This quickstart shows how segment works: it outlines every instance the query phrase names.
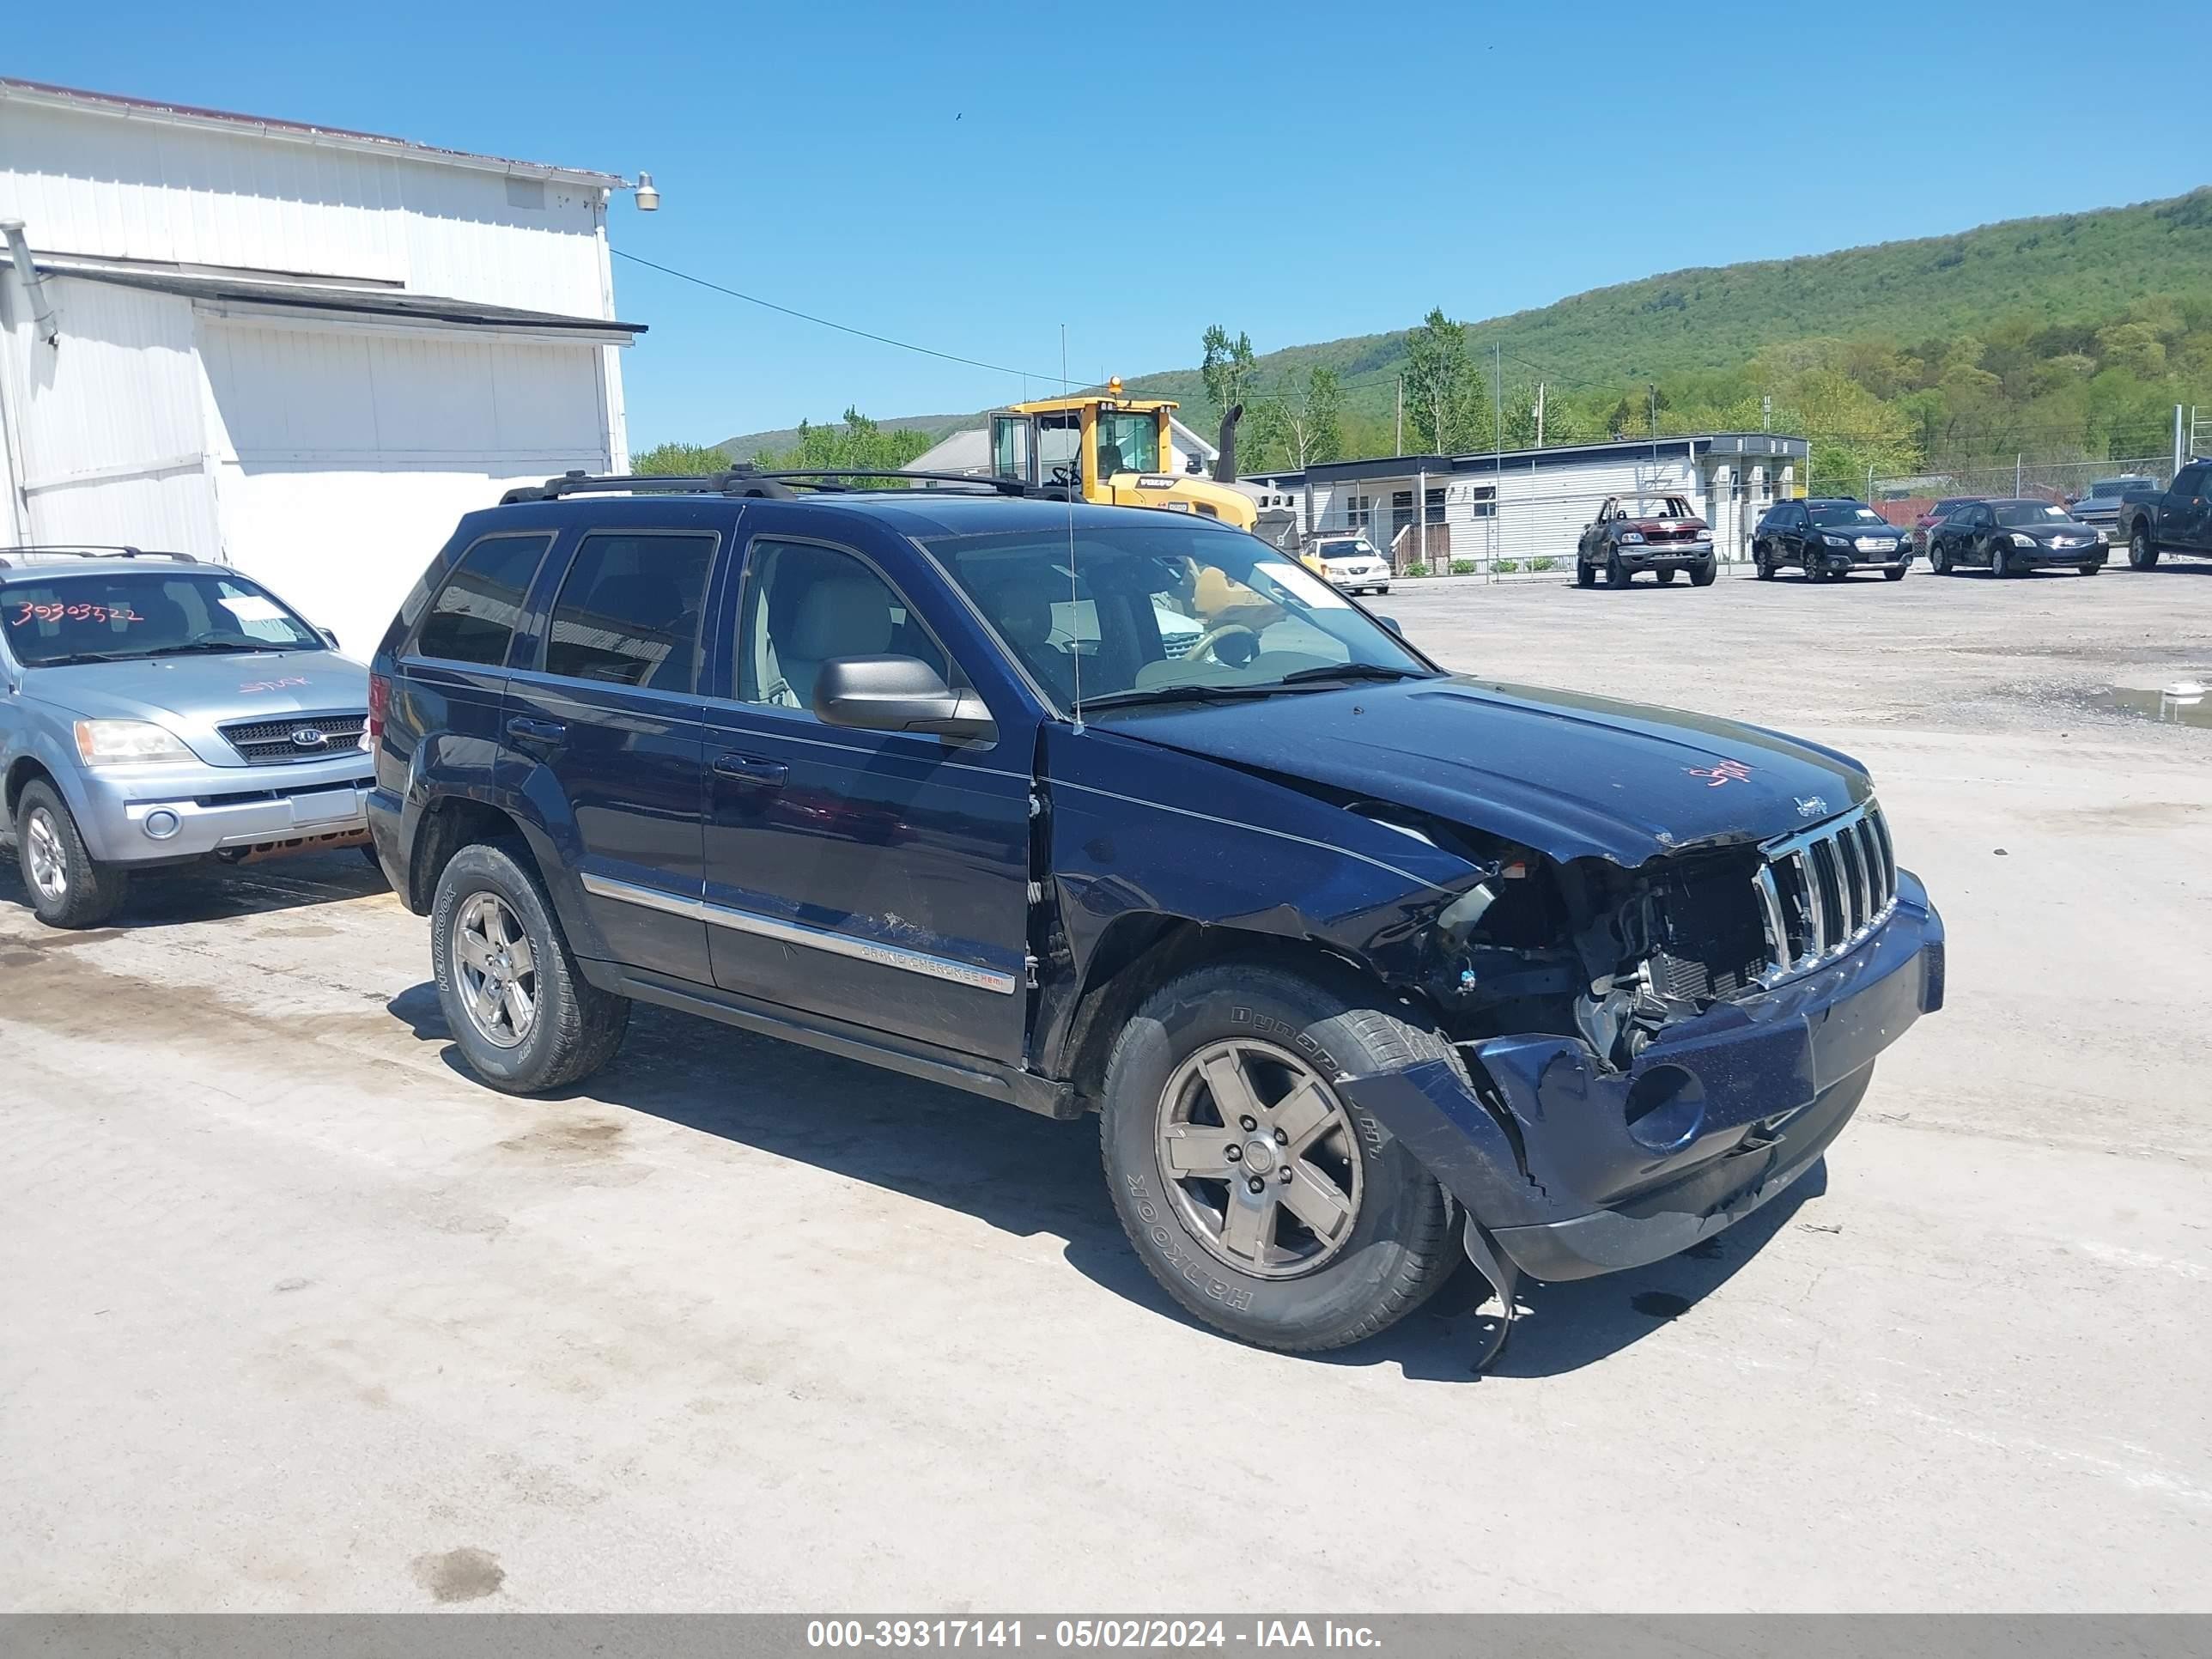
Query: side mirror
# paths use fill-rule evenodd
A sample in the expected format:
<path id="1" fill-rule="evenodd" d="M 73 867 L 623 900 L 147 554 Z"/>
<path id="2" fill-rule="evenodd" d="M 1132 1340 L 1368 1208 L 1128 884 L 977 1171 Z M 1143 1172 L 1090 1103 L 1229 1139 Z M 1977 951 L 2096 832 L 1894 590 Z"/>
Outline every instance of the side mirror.
<path id="1" fill-rule="evenodd" d="M 1395 635 L 1403 638 L 1404 631 L 1401 623 L 1396 617 L 1377 614 L 1375 619 Z"/>
<path id="2" fill-rule="evenodd" d="M 869 654 L 829 659 L 819 667 L 813 695 L 814 713 L 827 724 L 854 729 L 930 733 L 957 740 L 970 741 L 995 736 L 995 726 L 982 700 L 973 690 L 952 691 L 927 664 L 912 657 Z"/>
<path id="3" fill-rule="evenodd" d="M 340 648 L 340 643 L 337 636 L 333 630 L 325 628 L 316 630 L 329 648 L 335 651 Z"/>

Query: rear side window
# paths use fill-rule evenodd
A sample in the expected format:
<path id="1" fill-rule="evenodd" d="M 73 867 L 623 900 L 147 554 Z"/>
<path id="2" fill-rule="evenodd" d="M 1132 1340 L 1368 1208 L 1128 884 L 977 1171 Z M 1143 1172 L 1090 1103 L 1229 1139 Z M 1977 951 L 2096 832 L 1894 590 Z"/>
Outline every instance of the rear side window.
<path id="1" fill-rule="evenodd" d="M 589 535 L 584 539 L 567 574 L 551 619 L 545 655 L 545 672 L 566 678 L 681 693 L 693 690 L 702 611 L 717 541 L 715 534 L 638 534 L 615 532 Z"/>
<path id="2" fill-rule="evenodd" d="M 504 665 L 527 588 L 553 538 L 546 533 L 487 537 L 471 546 L 456 564 L 428 607 L 417 635 L 414 651 L 421 656 L 488 666 Z"/>
<path id="3" fill-rule="evenodd" d="M 2172 493 L 2193 497 L 2202 493 L 2207 471 L 2202 465 L 2191 465 L 2184 468 L 2177 476 L 2173 483 Z"/>

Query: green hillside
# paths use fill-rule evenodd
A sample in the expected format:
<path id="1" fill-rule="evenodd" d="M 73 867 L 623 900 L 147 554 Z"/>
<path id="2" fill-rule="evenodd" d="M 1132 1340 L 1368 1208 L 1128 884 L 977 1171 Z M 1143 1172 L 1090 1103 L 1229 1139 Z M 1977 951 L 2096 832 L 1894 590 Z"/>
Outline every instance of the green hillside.
<path id="1" fill-rule="evenodd" d="M 1493 342 L 1503 352 L 1508 445 L 1533 437 L 1528 407 L 1536 382 L 1545 383 L 1547 442 L 1702 424 L 1759 424 L 1762 398 L 1774 398 L 1777 428 L 1808 433 L 1830 453 L 1825 471 L 1838 479 L 1959 455 L 2063 451 L 2087 458 L 2142 450 L 2177 401 L 2212 403 L 2212 188 L 2166 202 L 1995 224 L 1950 236 L 1896 242 L 1796 258 L 1681 270 L 1578 295 L 1541 308 L 1465 325 L 1466 359 L 1482 380 L 1452 447 L 1487 447 Z M 1243 395 L 1250 407 L 1302 398 L 1315 368 L 1334 374 L 1342 397 L 1331 447 L 1344 454 L 1389 453 L 1399 375 L 1406 369 L 1411 330 L 1291 347 L 1257 356 Z M 1194 367 L 1133 377 L 1131 391 L 1182 400 L 1186 420 L 1206 431 L 1218 417 Z M 1251 466 L 1291 465 L 1278 426 L 1261 421 L 1248 439 Z M 746 434 L 723 446 L 734 455 L 788 443 L 791 433 Z M 947 430 L 963 417 L 927 416 L 883 423 Z M 1233 311 L 1193 320 L 1193 337 L 1211 321 L 1238 328 Z"/>

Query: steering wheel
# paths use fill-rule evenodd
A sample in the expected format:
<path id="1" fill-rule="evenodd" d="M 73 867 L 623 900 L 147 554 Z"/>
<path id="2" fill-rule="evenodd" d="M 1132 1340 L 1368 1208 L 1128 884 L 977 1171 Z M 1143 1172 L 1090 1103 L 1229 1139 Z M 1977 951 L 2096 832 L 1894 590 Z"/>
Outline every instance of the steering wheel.
<path id="1" fill-rule="evenodd" d="M 1078 481 L 1073 466 L 1066 464 L 1055 464 L 1051 470 L 1051 478 L 1055 484 L 1073 487 Z"/>
<path id="2" fill-rule="evenodd" d="M 1257 654 L 1260 644 L 1259 635 L 1254 629 L 1241 623 L 1230 623 L 1218 625 L 1204 633 L 1185 654 L 1188 659 L 1208 658 L 1223 666 L 1241 666 L 1248 663 Z M 1224 641 L 1240 635 L 1251 641 L 1251 649 L 1239 664 L 1223 664 L 1218 648 Z"/>

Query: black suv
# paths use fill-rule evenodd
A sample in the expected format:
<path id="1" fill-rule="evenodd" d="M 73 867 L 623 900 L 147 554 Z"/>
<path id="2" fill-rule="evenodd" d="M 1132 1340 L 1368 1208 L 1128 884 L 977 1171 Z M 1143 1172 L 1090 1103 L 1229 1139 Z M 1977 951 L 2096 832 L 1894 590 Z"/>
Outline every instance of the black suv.
<path id="1" fill-rule="evenodd" d="M 1785 501 L 1771 507 L 1760 519 L 1754 532 L 1753 560 L 1756 575 L 1771 580 L 1779 567 L 1797 566 L 1813 581 L 1843 580 L 1856 570 L 1878 568 L 1889 581 L 1903 580 L 1916 550 L 1911 535 L 1886 520 L 1873 507 L 1854 499 L 1835 498 Z"/>
<path id="2" fill-rule="evenodd" d="M 1464 1248 L 1510 1306 L 1515 1272 L 1570 1279 L 1656 1260 L 1728 1225 L 1795 1181 L 1844 1125 L 1881 1050 L 1942 998 L 1942 926 L 1918 882 L 1899 867 L 1864 772 L 1833 750 L 1733 723 L 1445 673 L 1379 620 L 1259 539 L 1199 518 L 952 489 L 849 491 L 740 472 L 692 481 L 557 480 L 466 518 L 405 604 L 373 662 L 374 839 L 398 894 L 430 923 L 438 993 L 459 1052 L 486 1082 L 517 1092 L 558 1088 L 607 1063 L 639 999 L 823 1048 L 1063 1119 L 1097 1110 L 1113 1197 L 1139 1255 L 1179 1303 L 1227 1333 L 1285 1350 L 1330 1348 L 1386 1328 L 1437 1286 Z"/>

